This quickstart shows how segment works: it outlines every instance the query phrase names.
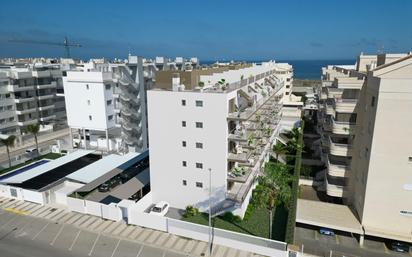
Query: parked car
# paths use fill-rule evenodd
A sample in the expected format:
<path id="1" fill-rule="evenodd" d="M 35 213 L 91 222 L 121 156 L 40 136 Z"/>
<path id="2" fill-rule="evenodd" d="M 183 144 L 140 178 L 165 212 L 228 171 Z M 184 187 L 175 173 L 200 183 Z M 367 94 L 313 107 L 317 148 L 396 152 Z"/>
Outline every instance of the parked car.
<path id="1" fill-rule="evenodd" d="M 169 207 L 169 204 L 167 202 L 163 201 L 162 201 L 153 206 L 150 212 L 152 214 L 160 216 L 164 216 L 168 211 Z"/>
<path id="2" fill-rule="evenodd" d="M 121 179 L 119 177 L 115 177 L 110 180 L 102 184 L 98 187 L 98 191 L 101 192 L 107 192 L 111 190 L 113 188 L 121 184 Z"/>
<path id="3" fill-rule="evenodd" d="M 106 182 L 102 184 L 98 187 L 98 191 L 101 192 L 106 192 L 110 191 L 110 186 L 108 182 Z"/>
<path id="4" fill-rule="evenodd" d="M 409 245 L 407 245 L 407 244 L 396 241 L 392 241 L 390 244 L 390 249 L 397 252 L 409 253 L 410 249 Z"/>
<path id="5" fill-rule="evenodd" d="M 333 230 L 326 228 L 320 228 L 319 233 L 323 235 L 334 236 L 335 236 L 335 232 Z"/>
<path id="6" fill-rule="evenodd" d="M 31 159 L 32 158 L 37 157 L 38 153 L 38 149 L 36 148 L 27 148 L 25 152 L 27 156 Z"/>

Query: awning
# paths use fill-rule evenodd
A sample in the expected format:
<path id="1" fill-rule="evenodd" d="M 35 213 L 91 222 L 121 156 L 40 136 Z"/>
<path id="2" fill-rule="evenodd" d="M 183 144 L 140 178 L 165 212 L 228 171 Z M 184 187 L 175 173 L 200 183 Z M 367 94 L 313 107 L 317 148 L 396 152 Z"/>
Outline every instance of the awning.
<path id="1" fill-rule="evenodd" d="M 348 206 L 309 200 L 298 199 L 297 207 L 296 222 L 320 227 L 324 227 L 356 234 L 363 234 L 363 230 L 361 224 L 349 208 Z"/>
<path id="2" fill-rule="evenodd" d="M 124 184 L 118 187 L 109 194 L 112 196 L 121 199 L 127 199 L 140 190 L 146 185 L 149 183 L 149 169 L 146 169 L 140 173 L 135 177 L 134 177 L 128 181 Z"/>

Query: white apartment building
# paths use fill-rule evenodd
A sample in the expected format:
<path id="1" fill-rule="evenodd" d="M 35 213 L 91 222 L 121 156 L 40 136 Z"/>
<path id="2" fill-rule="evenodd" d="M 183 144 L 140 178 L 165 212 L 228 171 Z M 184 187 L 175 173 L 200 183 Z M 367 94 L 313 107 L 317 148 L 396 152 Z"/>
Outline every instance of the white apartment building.
<path id="1" fill-rule="evenodd" d="M 412 242 L 412 180 L 411 165 L 412 161 L 411 140 L 411 120 L 407 118 L 412 107 L 412 54 L 403 54 L 359 55 L 356 66 L 331 66 L 323 70 L 323 87 L 320 95 L 324 100 L 323 110 L 319 114 L 319 127 L 322 137 L 323 159 L 327 167 L 325 174 L 325 192 L 336 201 L 346 204 L 353 210 L 363 228 L 365 235 L 391 239 L 401 241 Z"/>
<path id="2" fill-rule="evenodd" d="M 66 115 L 64 99 L 60 94 L 62 87 L 62 70 L 60 64 L 33 63 L 12 63 L 0 65 L 0 133 L 5 134 L 13 134 L 17 136 L 17 143 L 23 143 L 25 132 L 25 127 L 30 124 L 41 123 L 40 131 L 51 131 L 66 126 Z"/>
<path id="3" fill-rule="evenodd" d="M 281 124 L 283 103 L 289 96 L 286 84 L 290 89 L 293 72 L 291 65 L 268 62 L 259 65 L 235 65 L 214 69 L 194 70 L 190 72 L 159 72 L 156 76 L 157 80 L 155 89 L 148 91 L 148 116 L 150 147 L 151 189 L 154 202 L 167 201 L 173 207 L 182 209 L 189 205 L 194 205 L 203 211 L 209 208 L 209 191 L 211 187 L 211 199 L 214 212 L 232 211 L 236 214 L 243 216 L 256 183 L 256 178 L 261 172 L 261 168 L 268 159 L 276 136 L 282 128 Z"/>
<path id="4" fill-rule="evenodd" d="M 97 63 L 93 62 L 85 63 L 82 67 L 75 71 L 68 71 L 63 80 L 68 122 L 71 132 L 76 129 L 80 132 L 74 141 L 84 148 L 91 148 L 109 151 L 140 152 L 147 149 L 147 141 L 145 91 L 143 73 L 143 62 L 142 58 L 130 55 L 127 63 L 111 63 L 103 62 Z"/>

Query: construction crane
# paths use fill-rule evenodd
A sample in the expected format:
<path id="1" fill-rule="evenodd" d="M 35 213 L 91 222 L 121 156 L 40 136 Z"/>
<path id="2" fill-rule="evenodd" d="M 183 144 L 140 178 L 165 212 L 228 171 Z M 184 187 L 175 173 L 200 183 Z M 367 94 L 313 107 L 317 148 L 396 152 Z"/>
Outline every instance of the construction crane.
<path id="1" fill-rule="evenodd" d="M 72 47 L 76 47 L 78 48 L 83 46 L 77 43 L 69 43 L 69 41 L 67 37 L 65 37 L 63 43 L 55 42 L 43 41 L 31 40 L 17 39 L 13 39 L 9 40 L 9 42 L 18 43 L 38 44 L 48 45 L 63 46 L 65 49 L 65 54 L 66 58 L 71 58 L 70 52 L 70 48 Z"/>

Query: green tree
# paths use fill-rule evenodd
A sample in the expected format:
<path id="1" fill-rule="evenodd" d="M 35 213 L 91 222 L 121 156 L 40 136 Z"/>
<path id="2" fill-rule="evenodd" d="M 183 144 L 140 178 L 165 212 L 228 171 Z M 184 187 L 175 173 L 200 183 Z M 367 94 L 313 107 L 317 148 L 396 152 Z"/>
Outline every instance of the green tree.
<path id="1" fill-rule="evenodd" d="M 37 151 L 37 155 L 38 157 L 39 153 L 38 138 L 37 138 L 40 128 L 40 124 L 38 123 L 34 124 L 32 124 L 27 126 L 25 130 L 26 130 L 26 132 L 33 134 L 35 141 Z"/>
<path id="2" fill-rule="evenodd" d="M 283 204 L 287 206 L 290 200 L 291 196 L 291 191 L 290 184 L 292 180 L 292 176 L 289 174 L 287 166 L 279 163 L 268 162 L 265 166 L 264 171 L 264 175 L 258 177 L 258 185 L 254 191 L 253 190 L 252 204 L 257 207 L 262 208 L 267 208 L 269 215 L 269 239 L 272 237 L 273 211 L 276 206 Z"/>
<path id="3" fill-rule="evenodd" d="M 279 155 L 284 154 L 287 152 L 286 146 L 283 144 L 279 142 L 272 146 L 274 147 L 272 149 L 275 154 L 277 164 L 279 162 L 278 159 Z"/>
<path id="4" fill-rule="evenodd" d="M 6 138 L 2 138 L 0 139 L 1 143 L 5 145 L 6 147 L 8 157 L 9 165 L 9 169 L 11 166 L 11 161 L 9 148 L 14 146 L 14 145 L 16 138 L 14 135 L 11 135 Z"/>

